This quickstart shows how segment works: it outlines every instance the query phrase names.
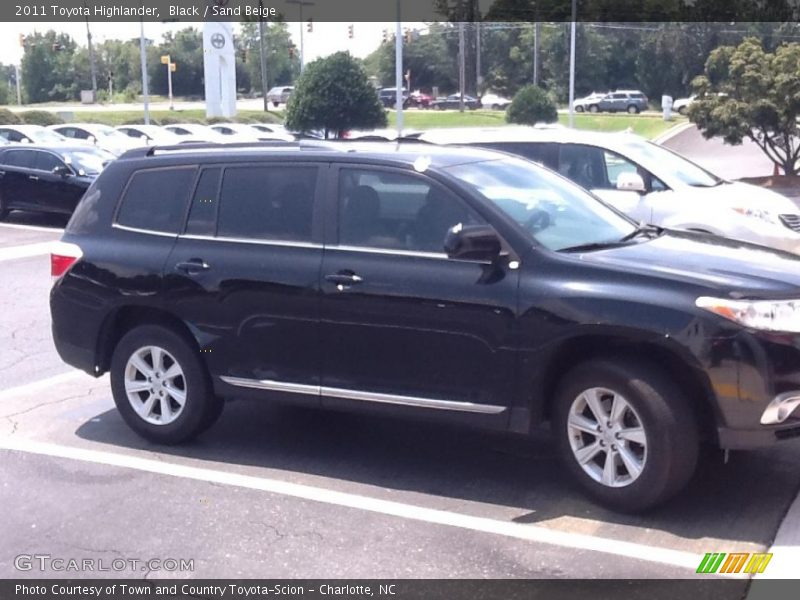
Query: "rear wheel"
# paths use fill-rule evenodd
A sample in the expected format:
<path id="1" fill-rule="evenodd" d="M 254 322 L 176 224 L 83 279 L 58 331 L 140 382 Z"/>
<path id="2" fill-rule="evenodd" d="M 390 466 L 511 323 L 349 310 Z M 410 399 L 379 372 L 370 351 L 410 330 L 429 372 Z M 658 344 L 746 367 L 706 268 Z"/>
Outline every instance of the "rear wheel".
<path id="1" fill-rule="evenodd" d="M 594 499 L 613 509 L 626 512 L 640 511 L 664 502 L 683 488 L 692 476 L 696 466 L 699 441 L 696 421 L 687 399 L 680 389 L 660 370 L 644 362 L 596 360 L 578 366 L 566 375 L 556 394 L 554 416 L 554 426 L 562 459 L 579 483 Z"/>
<path id="2" fill-rule="evenodd" d="M 580 106 L 575 107 L 575 111 L 579 113 L 582 113 L 586 111 L 582 105 Z"/>
<path id="3" fill-rule="evenodd" d="M 630 114 L 637 114 L 640 112 L 638 107 L 634 105 L 632 105 L 628 107 L 627 112 Z"/>
<path id="4" fill-rule="evenodd" d="M 221 413 L 222 400 L 215 396 L 206 370 L 195 348 L 174 330 L 158 325 L 143 325 L 132 330 L 122 337 L 115 349 L 111 366 L 111 384 L 115 403 L 123 418 L 130 427 L 144 438 L 158 443 L 175 444 L 190 440 L 213 424 Z"/>
<path id="5" fill-rule="evenodd" d="M 592 113 L 599 113 L 599 107 L 596 105 L 592 105 L 589 107 L 589 111 Z"/>

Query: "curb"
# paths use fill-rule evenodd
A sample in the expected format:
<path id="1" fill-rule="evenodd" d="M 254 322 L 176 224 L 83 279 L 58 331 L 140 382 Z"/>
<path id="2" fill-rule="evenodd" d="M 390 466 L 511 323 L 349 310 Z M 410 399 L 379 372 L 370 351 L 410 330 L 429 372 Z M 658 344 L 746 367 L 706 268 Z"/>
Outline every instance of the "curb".
<path id="1" fill-rule="evenodd" d="M 651 141 L 657 144 L 662 145 L 673 138 L 687 130 L 695 126 L 692 122 L 687 122 L 685 123 L 677 124 Z"/>

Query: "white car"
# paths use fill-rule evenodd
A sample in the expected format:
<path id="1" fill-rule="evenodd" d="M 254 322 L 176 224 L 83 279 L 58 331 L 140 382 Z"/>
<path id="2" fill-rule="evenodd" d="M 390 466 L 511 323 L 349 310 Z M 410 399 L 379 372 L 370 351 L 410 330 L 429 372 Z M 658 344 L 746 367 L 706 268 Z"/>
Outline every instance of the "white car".
<path id="1" fill-rule="evenodd" d="M 211 126 L 213 130 L 224 138 L 227 142 L 238 143 L 245 143 L 263 141 L 293 141 L 294 137 L 287 133 L 270 132 L 268 133 L 258 129 L 249 124 L 237 123 L 219 123 Z"/>
<path id="2" fill-rule="evenodd" d="M 88 123 L 74 123 L 50 126 L 50 129 L 70 140 L 78 142 L 92 144 L 116 156 L 120 155 L 126 151 L 141 145 L 134 140 L 108 125 Z"/>
<path id="3" fill-rule="evenodd" d="M 607 96 L 608 92 L 601 93 L 593 92 L 591 94 L 583 98 L 575 99 L 573 103 L 574 110 L 577 112 L 584 112 L 588 110 L 589 106 L 596 104 L 603 98 Z"/>
<path id="4" fill-rule="evenodd" d="M 0 127 L 0 137 L 11 143 L 22 143 L 41 144 L 45 145 L 70 143 L 74 146 L 75 142 L 68 139 L 64 136 L 43 126 L 35 125 L 4 125 Z M 79 142 L 79 145 L 85 144 L 88 145 L 88 142 Z"/>
<path id="5" fill-rule="evenodd" d="M 191 142 L 198 143 L 227 143 L 230 141 L 216 131 L 211 127 L 202 124 L 184 123 L 174 124 L 162 126 L 165 130 L 180 137 L 182 143 L 187 143 Z"/>
<path id="6" fill-rule="evenodd" d="M 297 138 L 287 130 L 284 125 L 271 123 L 252 123 L 250 126 L 260 132 L 266 134 L 272 134 L 288 141 L 293 141 Z"/>
<path id="7" fill-rule="evenodd" d="M 685 115 L 687 111 L 689 106 L 693 103 L 697 96 L 693 95 L 687 98 L 679 98 L 673 102 L 672 111 L 680 114 Z"/>
<path id="8" fill-rule="evenodd" d="M 492 93 L 487 93 L 481 97 L 481 105 L 483 109 L 504 110 L 511 104 L 511 100 L 502 96 Z"/>
<path id="9" fill-rule="evenodd" d="M 427 131 L 420 139 L 427 142 L 443 144 L 475 145 L 517 154 L 555 170 L 593 193 L 633 219 L 662 227 L 710 233 L 800 254 L 800 210 L 789 198 L 758 186 L 724 180 L 677 154 L 635 135 L 624 133 L 599 133 L 558 128 L 502 127 L 504 128 L 438 129 Z"/>
<path id="10" fill-rule="evenodd" d="M 116 128 L 118 131 L 139 142 L 139 146 L 148 146 L 159 145 L 163 146 L 176 145 L 186 142 L 181 137 L 158 126 L 154 125 L 124 125 Z"/>

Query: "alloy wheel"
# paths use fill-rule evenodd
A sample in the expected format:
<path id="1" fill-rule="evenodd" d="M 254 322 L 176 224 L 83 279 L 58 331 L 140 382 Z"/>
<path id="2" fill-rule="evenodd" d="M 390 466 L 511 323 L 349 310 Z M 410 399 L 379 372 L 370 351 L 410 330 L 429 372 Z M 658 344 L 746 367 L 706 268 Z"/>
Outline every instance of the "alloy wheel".
<path id="1" fill-rule="evenodd" d="M 124 382 L 127 398 L 134 410 L 140 418 L 148 423 L 156 425 L 166 425 L 175 421 L 183 412 L 187 395 L 187 383 L 182 367 L 170 353 L 157 346 L 145 346 L 135 351 L 129 358 L 124 371 Z"/>
<path id="2" fill-rule="evenodd" d="M 602 485 L 617 488 L 631 485 L 641 474 L 647 462 L 647 437 L 639 415 L 625 398 L 615 391 L 604 388 L 590 388 L 578 395 L 570 406 L 567 422 L 567 432 L 573 456 L 585 473 Z"/>

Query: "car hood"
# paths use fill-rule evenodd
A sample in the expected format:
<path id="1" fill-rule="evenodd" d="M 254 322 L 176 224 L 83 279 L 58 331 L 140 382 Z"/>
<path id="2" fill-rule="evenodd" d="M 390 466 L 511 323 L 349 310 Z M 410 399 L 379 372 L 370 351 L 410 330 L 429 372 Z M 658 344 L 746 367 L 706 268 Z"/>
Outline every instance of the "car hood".
<path id="1" fill-rule="evenodd" d="M 675 190 L 681 195 L 704 203 L 713 202 L 723 204 L 732 208 L 739 207 L 748 207 L 769 212 L 773 214 L 799 214 L 800 210 L 794 202 L 787 197 L 767 189 L 754 185 L 738 182 L 732 182 L 712 187 L 700 187 L 684 186 L 679 190 Z"/>
<path id="2" fill-rule="evenodd" d="M 800 256 L 756 245 L 711 235 L 688 232 L 666 231 L 655 239 L 579 254 L 580 261 L 644 276 L 654 276 L 684 284 L 694 285 L 723 296 L 762 298 L 800 298 Z"/>

